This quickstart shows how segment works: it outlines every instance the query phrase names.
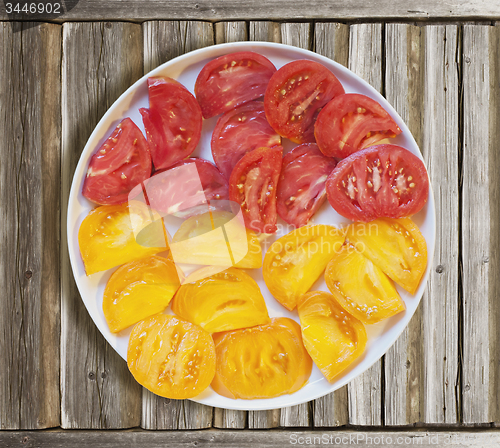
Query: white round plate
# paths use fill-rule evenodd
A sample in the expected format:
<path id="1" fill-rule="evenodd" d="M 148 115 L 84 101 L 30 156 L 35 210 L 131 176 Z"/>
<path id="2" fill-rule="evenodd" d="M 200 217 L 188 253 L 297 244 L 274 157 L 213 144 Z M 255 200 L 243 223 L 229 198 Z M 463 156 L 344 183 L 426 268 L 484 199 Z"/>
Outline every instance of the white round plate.
<path id="1" fill-rule="evenodd" d="M 392 141 L 422 158 L 421 153 L 408 128 L 393 108 L 376 90 L 346 68 L 327 58 L 306 50 L 281 44 L 262 42 L 244 42 L 217 45 L 194 51 L 176 58 L 160 66 L 146 75 L 129 88 L 110 108 L 97 125 L 84 148 L 74 175 L 68 205 L 67 230 L 70 259 L 75 279 L 83 301 L 94 322 L 111 346 L 125 359 L 131 328 L 114 335 L 109 330 L 102 311 L 103 292 L 107 281 L 114 269 L 86 277 L 78 245 L 78 230 L 83 219 L 96 206 L 81 195 L 83 182 L 91 156 L 123 118 L 129 117 L 145 132 L 138 108 L 148 107 L 147 78 L 153 76 L 168 76 L 177 80 L 193 93 L 195 81 L 200 70 L 211 59 L 233 52 L 244 51 L 254 51 L 267 57 L 279 68 L 288 62 L 299 59 L 307 59 L 319 62 L 331 70 L 341 82 L 347 92 L 357 92 L 368 96 L 379 102 L 390 114 L 403 132 Z M 375 325 L 367 326 L 368 341 L 365 354 L 339 376 L 334 383 L 329 383 L 314 365 L 308 384 L 295 393 L 274 398 L 253 400 L 231 399 L 218 395 L 209 388 L 193 400 L 206 405 L 229 409 L 250 410 L 265 410 L 300 404 L 325 395 L 341 387 L 365 371 L 385 354 L 407 325 L 419 304 L 429 275 L 436 237 L 435 226 L 436 222 L 433 193 L 431 188 L 427 204 L 413 219 L 420 229 L 427 243 L 429 261 L 425 274 L 415 295 L 411 295 L 398 287 L 399 292 L 406 305 L 406 311 Z M 287 316 L 299 322 L 297 311 L 289 312 L 276 301 L 269 292 L 262 278 L 262 270 L 246 270 L 258 283 L 264 296 L 271 317 Z M 193 155 L 213 161 L 210 146 L 211 133 L 216 123 L 216 118 L 204 120 L 201 140 Z M 326 201 L 313 218 L 312 224 L 324 223 L 341 227 L 351 222 L 337 214 Z M 272 241 L 288 232 L 285 222 L 280 220 L 280 232 L 263 243 L 264 251 Z M 311 290 L 328 290 L 321 276 Z M 290 142 L 284 142 L 285 152 L 295 146 Z"/>

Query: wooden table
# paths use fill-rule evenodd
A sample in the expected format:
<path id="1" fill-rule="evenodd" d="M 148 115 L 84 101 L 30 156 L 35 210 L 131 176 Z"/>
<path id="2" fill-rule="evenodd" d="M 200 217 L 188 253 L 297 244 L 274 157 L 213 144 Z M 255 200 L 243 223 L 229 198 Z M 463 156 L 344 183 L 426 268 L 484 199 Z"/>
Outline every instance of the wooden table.
<path id="1" fill-rule="evenodd" d="M 331 437 L 332 445 L 392 446 L 397 445 L 443 446 L 500 446 L 500 401 L 500 226 L 500 25 L 499 1 L 390 1 L 334 0 L 238 2 L 234 1 L 113 1 L 81 0 L 75 8 L 53 22 L 34 26 L 6 21 L 8 16 L 0 9 L 0 14 L 0 85 L 0 310 L 0 429 L 0 446 L 79 446 L 84 443 L 102 446 L 281 446 L 308 441 L 297 437 Z M 88 315 L 75 286 L 67 252 L 65 221 L 70 183 L 78 158 L 94 126 L 119 95 L 142 75 L 162 63 L 188 51 L 218 43 L 245 40 L 281 42 L 316 51 L 350 68 L 382 93 L 409 126 L 426 160 L 436 201 L 437 221 L 437 244 L 428 285 L 418 311 L 394 346 L 372 368 L 342 389 L 307 404 L 273 411 L 245 412 L 211 408 L 193 402 L 162 399 L 141 388 L 130 376 L 125 362 L 109 347 Z M 157 429 L 205 431 L 152 432 Z"/>

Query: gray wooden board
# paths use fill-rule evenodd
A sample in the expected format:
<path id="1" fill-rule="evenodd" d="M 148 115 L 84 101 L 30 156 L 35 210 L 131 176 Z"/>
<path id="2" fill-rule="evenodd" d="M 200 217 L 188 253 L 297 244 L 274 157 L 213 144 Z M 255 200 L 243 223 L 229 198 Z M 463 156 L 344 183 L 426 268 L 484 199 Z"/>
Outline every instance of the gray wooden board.
<path id="1" fill-rule="evenodd" d="M 382 88 L 382 24 L 370 23 L 372 24 L 358 24 L 350 26 L 349 55 L 349 68 L 380 92 Z M 382 361 L 377 361 L 373 366 L 348 384 L 349 406 L 349 423 L 353 425 L 361 425 L 374 426 L 382 424 Z"/>
<path id="2" fill-rule="evenodd" d="M 334 19 L 338 20 L 355 19 L 413 19 L 424 20 L 434 18 L 467 18 L 471 19 L 500 18 L 500 4 L 495 1 L 473 0 L 449 0 L 445 2 L 437 2 L 430 0 L 407 0 L 395 2 L 388 0 L 354 0 L 347 2 L 340 0 L 312 0 L 305 2 L 294 0 L 256 0 L 241 2 L 234 0 L 199 0 L 195 2 L 188 0 L 150 0 L 146 2 L 139 0 L 79 0 L 76 6 L 57 20 L 85 21 L 110 20 L 131 20 L 136 21 L 193 19 L 217 21 L 224 20 L 261 20 Z M 8 18 L 4 4 L 0 2 L 0 19 L 4 20 Z"/>
<path id="3" fill-rule="evenodd" d="M 166 447 L 170 448 L 193 447 L 214 447 L 237 448 L 254 447 L 265 448 L 291 446 L 360 446 L 366 448 L 397 446 L 416 446 L 424 448 L 431 448 L 447 446 L 458 448 L 497 448 L 500 444 L 500 432 L 493 430 L 459 432 L 445 431 L 358 431 L 354 430 L 332 431 L 269 430 L 265 431 L 235 430 L 211 430 L 197 431 L 65 431 L 11 432 L 0 432 L 0 445 L 5 448 L 74 448 L 84 446 L 97 446 L 101 448 L 121 447 L 125 448 L 134 447 L 149 448 Z"/>
<path id="4" fill-rule="evenodd" d="M 60 421 L 59 398 L 59 221 L 60 119 L 60 91 L 61 26 L 47 25 L 26 29 L 26 25 L 2 23 L 0 27 L 0 147 L 0 288 L 3 292 L 0 297 L 0 429 L 33 429 L 58 426 Z"/>
<path id="5" fill-rule="evenodd" d="M 144 74 L 163 63 L 187 52 L 214 44 L 214 28 L 212 24 L 207 22 L 199 22 L 181 21 L 177 22 L 167 21 L 145 22 L 142 26 L 144 41 Z M 213 419 L 213 408 L 187 400 L 171 400 L 157 396 L 143 388 L 141 427 L 145 429 L 197 429 L 211 427 Z"/>
<path id="6" fill-rule="evenodd" d="M 142 47 L 142 35 L 140 25 L 125 23 L 65 23 L 63 27 L 62 96 L 62 203 L 61 286 L 61 414 L 61 425 L 65 428 L 122 428 L 139 426 L 140 421 L 141 397 L 140 388 L 128 371 L 126 364 L 106 342 L 89 316 L 78 293 L 69 264 L 66 237 L 66 219 L 68 195 L 75 167 L 88 137 L 101 117 L 122 92 L 143 74 Z"/>

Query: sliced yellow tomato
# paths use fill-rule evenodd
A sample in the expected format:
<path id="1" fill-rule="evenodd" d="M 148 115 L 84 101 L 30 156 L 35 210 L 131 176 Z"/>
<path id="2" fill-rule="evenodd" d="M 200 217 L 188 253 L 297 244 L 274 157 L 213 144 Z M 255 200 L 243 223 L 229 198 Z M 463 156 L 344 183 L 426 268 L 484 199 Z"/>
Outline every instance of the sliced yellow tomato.
<path id="1" fill-rule="evenodd" d="M 345 238 L 345 232 L 327 224 L 301 227 L 280 238 L 273 243 L 264 257 L 263 274 L 264 280 L 272 295 L 288 310 L 292 310 L 296 307 L 298 299 L 310 289 L 323 272 L 328 262 L 336 251 L 340 250 Z"/>
<path id="2" fill-rule="evenodd" d="M 328 381 L 332 381 L 364 352 L 367 340 L 365 328 L 361 322 L 342 308 L 329 293 L 321 291 L 313 291 L 302 296 L 298 306 L 298 311 L 301 324 L 303 342 L 310 356 Z"/>
<path id="3" fill-rule="evenodd" d="M 118 268 L 110 277 L 105 287 L 103 302 L 103 311 L 111 332 L 116 333 L 132 325 L 149 316 L 162 312 L 168 305 L 180 285 L 177 271 L 173 262 L 165 258 L 154 256 L 125 264 Z"/>
<path id="4" fill-rule="evenodd" d="M 262 249 L 256 234 L 252 231 L 245 228 L 244 224 L 237 215 L 224 211 L 214 211 L 191 217 L 184 221 L 174 235 L 171 244 L 172 255 L 177 263 L 197 264 L 230 267 L 234 266 L 240 268 L 256 269 L 262 267 Z"/>
<path id="5" fill-rule="evenodd" d="M 140 259 L 167 250 L 167 240 L 162 222 L 158 214 L 141 202 L 132 201 L 128 203 L 117 205 L 106 205 L 98 207 L 90 212 L 80 226 L 78 235 L 80 252 L 82 257 L 87 275 L 112 268 L 131 261 Z"/>
<path id="6" fill-rule="evenodd" d="M 270 322 L 266 305 L 258 284 L 245 272 L 235 268 L 230 268 L 224 271 L 190 283 L 183 284 L 179 289 L 172 303 L 172 310 L 179 316 L 200 326 L 207 331 L 212 333 L 265 324 Z"/>
<path id="7" fill-rule="evenodd" d="M 425 239 L 418 228 L 410 218 L 393 219 L 381 218 L 368 223 L 355 223 L 349 227 L 347 237 L 356 247 L 360 251 L 400 286 L 412 294 L 416 292 L 427 265 L 427 248 Z"/>
<path id="8" fill-rule="evenodd" d="M 198 395 L 210 385 L 215 373 L 215 347 L 211 336 L 201 328 L 195 325 L 171 315 L 157 314 L 140 322 L 133 328 L 129 341 L 127 356 L 127 362 L 129 369 L 137 382 L 152 392 L 163 397 L 178 399 L 192 398 Z"/>
<path id="9" fill-rule="evenodd" d="M 217 393 L 230 398 L 254 399 L 259 398 L 269 398 L 295 392 L 303 386 L 309 378 L 312 367 L 312 362 L 302 342 L 300 327 L 296 322 L 288 318 L 274 318 L 270 324 L 257 326 L 249 328 L 214 334 L 213 338 L 215 343 L 217 360 L 215 376 L 211 386 Z"/>
<path id="10" fill-rule="evenodd" d="M 334 255 L 325 270 L 325 280 L 328 287 L 337 301 L 343 308 L 365 324 L 372 324 L 405 310 L 405 305 L 398 293 L 392 281 L 385 275 L 383 271 L 379 268 L 360 252 L 350 242 L 346 242 L 340 251 Z"/>

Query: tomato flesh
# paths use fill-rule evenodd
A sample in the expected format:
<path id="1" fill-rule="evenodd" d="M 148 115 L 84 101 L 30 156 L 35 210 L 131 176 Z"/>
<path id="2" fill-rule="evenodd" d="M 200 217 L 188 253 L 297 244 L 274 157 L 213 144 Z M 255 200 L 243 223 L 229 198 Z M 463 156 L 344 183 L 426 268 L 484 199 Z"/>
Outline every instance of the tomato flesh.
<path id="1" fill-rule="evenodd" d="M 148 78 L 149 109 L 141 108 L 140 111 L 142 115 L 152 159 L 156 170 L 166 168 L 187 157 L 194 151 L 201 137 L 202 117 L 201 110 L 195 97 L 181 84 L 171 78 L 163 77 Z"/>
<path id="2" fill-rule="evenodd" d="M 289 63 L 280 68 L 272 77 L 267 88 L 264 101 L 267 120 L 278 134 L 297 143 L 314 143 L 314 124 L 321 109 L 334 97 L 344 93 L 342 85 L 332 72 L 322 65 L 316 62 L 307 60 L 297 60 Z"/>
<path id="3" fill-rule="evenodd" d="M 209 118 L 228 111 L 240 105 L 263 96 L 269 81 L 276 69 L 272 63 L 262 55 L 251 52 L 238 52 L 225 55 L 208 62 L 199 73 L 195 85 L 195 93 L 205 119 Z"/>
<path id="4" fill-rule="evenodd" d="M 342 160 L 332 172 L 327 180 L 326 187 L 328 201 L 337 212 L 343 216 L 354 221 L 368 222 L 379 217 L 399 218 L 410 216 L 420 211 L 428 199 L 429 183 L 426 169 L 422 161 L 416 156 L 404 148 L 394 145 L 383 144 L 361 150 Z"/>
<path id="5" fill-rule="evenodd" d="M 91 158 L 84 182 L 82 193 L 86 198 L 100 205 L 113 205 L 127 202 L 129 192 L 138 184 L 150 177 L 152 168 L 151 158 L 147 142 L 140 130 L 130 118 L 125 118 L 116 128 L 111 135 L 96 152 Z"/>
<path id="6" fill-rule="evenodd" d="M 378 102 L 364 95 L 358 94 L 344 94 L 334 98 L 322 109 L 317 118 L 315 125 L 315 137 L 320 150 L 327 156 L 342 159 L 359 150 L 371 146 L 384 139 L 394 137 L 402 132 L 402 131 L 389 114 Z"/>
<path id="7" fill-rule="evenodd" d="M 210 385 L 215 373 L 215 364 L 216 360 L 214 343 L 209 333 L 195 325 L 171 315 L 157 314 L 142 321 L 133 328 L 129 341 L 127 355 L 127 363 L 130 371 L 138 383 L 157 395 L 168 398 L 177 399 L 193 398 L 198 395 Z"/>
<path id="8" fill-rule="evenodd" d="M 304 144 L 295 148 L 284 156 L 277 194 L 277 213 L 286 222 L 297 227 L 305 226 L 326 199 L 326 180 L 336 165 L 336 161 L 323 155 L 316 144 Z"/>
<path id="9" fill-rule="evenodd" d="M 264 280 L 271 294 L 286 308 L 291 311 L 295 308 L 300 297 L 310 289 L 323 272 L 334 253 L 340 249 L 345 239 L 344 232 L 332 226 L 323 225 L 301 227 L 276 240 L 267 251 L 264 258 L 263 271 Z"/>
<path id="10" fill-rule="evenodd" d="M 281 144 L 281 138 L 272 128 L 267 121 L 264 109 L 264 103 L 257 101 L 251 101 L 227 112 L 218 120 L 212 135 L 211 144 L 212 153 L 215 163 L 225 177 L 229 179 L 232 171 L 237 162 L 247 153 L 259 147 L 273 147 Z"/>
<path id="11" fill-rule="evenodd" d="M 298 305 L 298 311 L 301 324 L 303 341 L 306 348 L 312 359 L 330 383 L 343 371 L 362 355 L 366 346 L 367 336 L 363 324 L 339 305 L 331 294 L 321 291 L 314 291 L 306 294 L 302 297 Z"/>
<path id="12" fill-rule="evenodd" d="M 275 233 L 277 229 L 276 224 L 277 219 L 276 204 L 276 193 L 279 176 L 281 169 L 283 148 L 279 145 L 271 148 L 258 148 L 247 154 L 237 163 L 230 177 L 229 196 L 231 201 L 237 202 L 241 207 L 246 227 L 257 232 L 266 233 Z"/>
<path id="13" fill-rule="evenodd" d="M 268 324 L 249 328 L 214 334 L 213 337 L 216 349 L 217 365 L 212 387 L 217 393 L 230 398 L 252 399 L 261 398 L 270 398 L 297 391 L 304 385 L 310 375 L 312 367 L 312 361 L 304 347 L 302 341 L 300 326 L 290 318 L 275 318 Z"/>

